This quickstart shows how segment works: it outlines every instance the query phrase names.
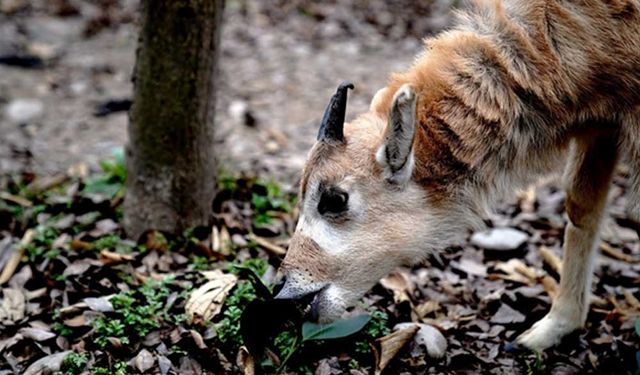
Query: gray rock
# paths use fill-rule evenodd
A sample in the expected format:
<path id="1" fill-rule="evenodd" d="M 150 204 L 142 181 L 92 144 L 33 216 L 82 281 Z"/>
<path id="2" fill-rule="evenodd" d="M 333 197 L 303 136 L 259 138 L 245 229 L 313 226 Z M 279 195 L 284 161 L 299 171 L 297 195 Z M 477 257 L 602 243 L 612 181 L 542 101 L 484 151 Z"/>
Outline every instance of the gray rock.
<path id="1" fill-rule="evenodd" d="M 31 18 L 31 22 L 26 23 L 26 33 L 31 41 L 51 44 L 57 46 L 61 46 L 80 39 L 82 35 L 83 27 L 85 21 L 80 18 L 75 18 L 63 19 L 55 17 L 43 16 Z"/>
<path id="2" fill-rule="evenodd" d="M 528 238 L 527 234 L 521 231 L 511 228 L 497 228 L 487 231 L 474 233 L 471 237 L 471 242 L 472 244 L 481 248 L 493 250 L 513 250 L 518 248 L 526 242 Z"/>
<path id="3" fill-rule="evenodd" d="M 7 118 L 11 121 L 18 124 L 27 123 L 40 116 L 43 112 L 44 107 L 42 101 L 35 99 L 14 99 L 6 106 L 5 111 Z"/>

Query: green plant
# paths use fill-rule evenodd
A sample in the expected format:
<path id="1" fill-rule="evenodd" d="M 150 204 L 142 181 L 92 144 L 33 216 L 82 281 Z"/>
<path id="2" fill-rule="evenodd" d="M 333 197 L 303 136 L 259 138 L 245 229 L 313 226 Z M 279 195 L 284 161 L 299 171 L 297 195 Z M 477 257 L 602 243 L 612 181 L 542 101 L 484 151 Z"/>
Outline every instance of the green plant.
<path id="1" fill-rule="evenodd" d="M 206 270 L 210 269 L 211 259 L 205 256 L 195 255 L 191 255 L 188 267 L 189 267 L 189 270 Z"/>
<path id="2" fill-rule="evenodd" d="M 131 241 L 126 240 L 122 239 L 119 235 L 111 234 L 99 238 L 92 242 L 92 249 L 99 251 L 106 249 L 110 249 L 119 253 L 127 254 L 132 252 L 135 248 L 139 248 L 142 246 L 136 246 L 136 244 Z"/>
<path id="3" fill-rule="evenodd" d="M 282 190 L 279 184 L 272 180 L 265 180 L 243 176 L 235 176 L 225 171 L 219 172 L 219 187 L 220 195 L 228 195 L 241 201 L 249 201 L 253 210 L 253 225 L 258 226 L 270 223 L 278 212 L 290 212 L 295 205 L 296 201 L 295 194 L 288 193 Z"/>
<path id="4" fill-rule="evenodd" d="M 127 371 L 128 365 L 125 361 L 120 361 L 115 363 L 112 369 L 104 367 L 93 367 L 91 371 L 93 375 L 127 375 Z"/>
<path id="5" fill-rule="evenodd" d="M 54 375 L 78 375 L 82 373 L 85 369 L 87 365 L 88 361 L 88 357 L 86 354 L 73 352 L 67 355 L 64 359 L 60 368 L 60 371 L 55 372 Z"/>
<path id="6" fill-rule="evenodd" d="M 302 324 L 301 336 L 296 336 L 290 347 L 286 349 L 287 353 L 282 361 L 280 366 L 275 374 L 279 374 L 285 369 L 288 362 L 294 353 L 301 348 L 304 343 L 308 341 L 321 340 L 328 340 L 346 337 L 356 333 L 364 328 L 371 318 L 371 314 L 363 314 L 346 319 L 338 320 L 328 324 L 305 322 Z"/>
<path id="7" fill-rule="evenodd" d="M 124 184 L 127 176 L 127 172 L 125 163 L 124 150 L 122 147 L 117 147 L 112 150 L 112 157 L 107 159 L 102 160 L 99 162 L 100 166 L 104 173 L 105 173 L 112 178 Z"/>
<path id="8" fill-rule="evenodd" d="M 72 329 L 61 322 L 60 311 L 59 309 L 55 309 L 53 312 L 52 320 L 54 322 L 52 326 L 53 331 L 57 333 L 62 336 L 69 336 L 74 333 Z"/>
<path id="9" fill-rule="evenodd" d="M 25 246 L 25 260 L 32 263 L 36 262 L 44 258 L 54 258 L 61 254 L 59 250 L 52 247 L 54 242 L 59 236 L 60 232 L 56 229 L 46 225 L 38 225 L 35 229 L 34 238 L 33 236 L 32 242 Z"/>
<path id="10" fill-rule="evenodd" d="M 273 211 L 290 212 L 295 203 L 294 198 L 289 195 L 284 193 L 276 182 L 272 181 L 268 181 L 266 182 L 259 182 L 255 184 L 262 187 L 266 194 L 260 194 L 255 192 L 252 194 L 251 203 L 254 210 L 254 224 L 258 225 L 267 224 L 273 219 Z"/>
<path id="11" fill-rule="evenodd" d="M 536 352 L 535 354 L 535 358 L 536 359 L 531 362 L 526 360 L 526 364 L 527 368 L 526 371 L 527 375 L 534 375 L 545 374 L 546 372 L 545 364 L 542 360 L 540 353 Z"/>
<path id="12" fill-rule="evenodd" d="M 54 322 L 52 326 L 53 331 L 57 333 L 62 336 L 69 336 L 73 334 L 73 329 L 60 322 Z"/>
<path id="13" fill-rule="evenodd" d="M 160 281 L 148 280 L 136 289 L 116 295 L 110 300 L 114 310 L 113 316 L 95 319 L 93 324 L 95 331 L 95 341 L 99 346 L 104 347 L 108 344 L 108 337 L 117 337 L 122 343 L 127 344 L 129 340 L 125 333 L 132 332 L 139 337 L 143 337 L 156 328 L 160 327 L 162 322 L 170 322 L 174 324 L 185 319 L 183 314 L 170 315 L 165 309 L 165 302 L 171 291 L 168 287 L 173 278 L 166 278 Z"/>
<path id="14" fill-rule="evenodd" d="M 238 264 L 236 263 L 229 264 L 228 268 L 229 272 L 236 273 L 236 274 L 240 272 L 242 268 L 247 268 L 254 272 L 257 276 L 262 277 L 265 273 L 269 265 L 267 260 L 260 258 L 250 258 Z"/>
<path id="15" fill-rule="evenodd" d="M 129 338 L 125 334 L 125 324 L 119 319 L 110 319 L 105 317 L 101 317 L 93 320 L 93 325 L 95 332 L 94 336 L 96 344 L 103 348 L 107 346 L 109 342 L 108 338 L 112 337 L 117 338 L 121 343 L 125 345 L 129 343 Z"/>
<path id="16" fill-rule="evenodd" d="M 348 365 L 349 368 L 352 369 L 356 370 L 360 368 L 360 364 L 357 360 L 352 358 L 352 359 L 349 360 Z"/>
<path id="17" fill-rule="evenodd" d="M 278 352 L 281 357 L 288 357 L 293 354 L 292 352 L 294 349 L 297 338 L 295 333 L 289 330 L 280 333 L 274 340 L 274 345 Z"/>
<path id="18" fill-rule="evenodd" d="M 219 190 L 234 191 L 238 188 L 237 182 L 237 178 L 227 171 L 221 170 L 218 175 Z"/>
<path id="19" fill-rule="evenodd" d="M 215 324 L 217 338 L 223 343 L 235 347 L 240 347 L 240 320 L 244 306 L 257 298 L 255 290 L 252 284 L 244 280 L 240 280 L 225 300 L 225 308 L 222 314 L 222 318 L 219 322 Z"/>
<path id="20" fill-rule="evenodd" d="M 113 198 L 124 189 L 124 183 L 126 179 L 126 169 L 124 157 L 124 152 L 122 148 L 115 148 L 112 153 L 112 158 L 103 160 L 100 163 L 102 173 L 91 176 L 84 181 L 84 187 L 81 192 L 88 194 L 96 194 L 105 196 L 108 198 Z"/>
<path id="21" fill-rule="evenodd" d="M 225 308 L 222 313 L 222 318 L 215 325 L 217 337 L 223 343 L 237 348 L 241 344 L 240 335 L 240 319 L 245 306 L 257 298 L 256 290 L 252 284 L 246 280 L 240 280 L 225 300 Z M 242 269 L 250 269 L 259 277 L 263 276 L 267 269 L 268 263 L 265 259 L 259 258 L 250 258 L 239 264 L 234 263 L 228 266 L 228 270 L 233 273 L 240 273 Z"/>
<path id="22" fill-rule="evenodd" d="M 364 337 L 354 343 L 356 352 L 362 354 L 366 354 L 370 352 L 369 342 L 386 335 L 390 333 L 390 330 L 388 326 L 388 314 L 382 311 L 370 309 L 369 312 L 371 316 L 371 320 L 366 325 L 362 331 L 361 335 Z"/>

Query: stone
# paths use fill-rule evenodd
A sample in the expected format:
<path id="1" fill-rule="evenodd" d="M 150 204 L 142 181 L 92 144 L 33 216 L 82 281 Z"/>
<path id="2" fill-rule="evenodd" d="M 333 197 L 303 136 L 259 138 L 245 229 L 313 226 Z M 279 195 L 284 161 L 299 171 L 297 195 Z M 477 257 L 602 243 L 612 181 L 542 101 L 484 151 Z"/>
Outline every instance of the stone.
<path id="1" fill-rule="evenodd" d="M 40 116 L 43 112 L 44 107 L 42 101 L 35 99 L 14 99 L 9 103 L 5 109 L 6 116 L 11 121 L 18 124 L 23 124 L 31 121 Z"/>
<path id="2" fill-rule="evenodd" d="M 496 228 L 488 231 L 474 233 L 471 237 L 471 243 L 476 246 L 484 249 L 495 250 L 515 250 L 524 244 L 527 240 L 529 236 L 524 232 L 511 228 Z"/>

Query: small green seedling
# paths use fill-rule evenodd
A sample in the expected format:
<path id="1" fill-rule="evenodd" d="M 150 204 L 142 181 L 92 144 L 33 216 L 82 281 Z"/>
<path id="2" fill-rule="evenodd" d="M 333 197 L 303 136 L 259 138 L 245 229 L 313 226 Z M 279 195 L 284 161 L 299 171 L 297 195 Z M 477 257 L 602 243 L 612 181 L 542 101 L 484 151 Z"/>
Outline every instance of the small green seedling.
<path id="1" fill-rule="evenodd" d="M 100 164 L 103 173 L 94 175 L 90 177 L 85 181 L 82 193 L 89 194 L 89 195 L 94 194 L 104 196 L 110 199 L 123 191 L 126 178 L 126 169 L 124 157 L 124 152 L 122 148 L 115 148 L 112 153 L 112 158 L 101 161 Z"/>
<path id="2" fill-rule="evenodd" d="M 97 318 L 93 322 L 95 342 L 102 347 L 106 347 L 109 342 L 108 338 L 113 337 L 119 339 L 123 345 L 129 342 L 129 335 L 134 334 L 142 338 L 154 329 L 159 328 L 162 322 L 174 323 L 178 320 L 183 319 L 183 316 L 170 314 L 165 310 L 165 302 L 171 292 L 167 285 L 172 282 L 172 278 L 167 278 L 161 281 L 149 280 L 136 289 L 116 295 L 110 301 L 115 311 L 108 317 Z"/>
<path id="3" fill-rule="evenodd" d="M 128 366 L 127 362 L 121 361 L 115 363 L 111 369 L 104 367 L 93 367 L 90 372 L 95 375 L 128 375 L 128 370 L 127 372 Z"/>
<path id="4" fill-rule="evenodd" d="M 53 375 L 80 375 L 85 369 L 87 365 L 88 361 L 88 357 L 86 354 L 71 352 L 64 359 L 60 367 L 60 371 L 56 371 Z"/>

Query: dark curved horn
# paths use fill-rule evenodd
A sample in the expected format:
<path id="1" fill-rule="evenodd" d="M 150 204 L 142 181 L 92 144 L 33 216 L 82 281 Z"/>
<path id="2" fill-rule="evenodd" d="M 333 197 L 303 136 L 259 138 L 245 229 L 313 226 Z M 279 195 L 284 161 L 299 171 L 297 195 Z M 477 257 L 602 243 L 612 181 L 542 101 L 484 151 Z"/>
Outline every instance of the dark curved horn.
<path id="1" fill-rule="evenodd" d="M 340 84 L 327 107 L 323 116 L 317 139 L 320 141 L 326 140 L 344 141 L 343 127 L 344 126 L 348 89 L 354 89 L 353 83 L 347 81 Z"/>

